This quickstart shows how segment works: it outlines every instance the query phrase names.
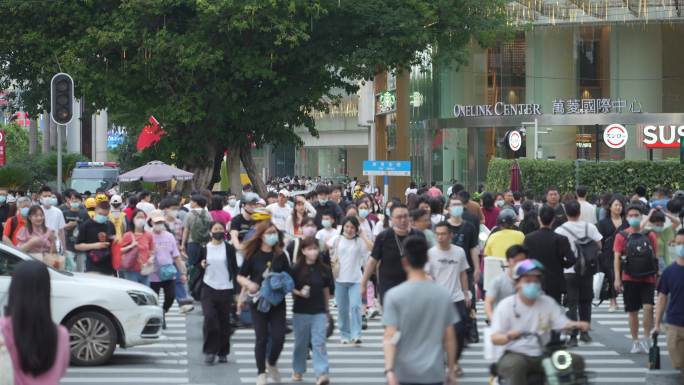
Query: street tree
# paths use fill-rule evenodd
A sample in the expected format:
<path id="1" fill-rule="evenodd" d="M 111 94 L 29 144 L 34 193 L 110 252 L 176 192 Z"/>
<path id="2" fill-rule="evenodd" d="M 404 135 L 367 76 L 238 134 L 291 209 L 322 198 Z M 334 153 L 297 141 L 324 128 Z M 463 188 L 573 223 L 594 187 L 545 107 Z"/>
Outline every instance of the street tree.
<path id="1" fill-rule="evenodd" d="M 420 63 L 427 50 L 438 63 L 463 63 L 471 40 L 487 46 L 511 33 L 506 21 L 505 0 L 313 0 L 308 1 L 206 0 L 87 0 L 66 2 L 7 0 L 0 3 L 0 16 L 11 33 L 0 35 L 0 71 L 7 86 L 11 80 L 23 89 L 22 99 L 29 111 L 39 111 L 47 106 L 49 78 L 57 71 L 69 72 L 75 79 L 77 95 L 85 97 L 86 112 L 107 107 L 120 125 L 128 126 L 130 134 L 137 134 L 148 116 L 153 115 L 160 121 L 168 135 L 150 150 L 157 159 L 174 163 L 195 173 L 193 188 L 206 188 L 218 180 L 220 163 L 225 151 L 236 152 L 259 193 L 266 189 L 257 172 L 251 150 L 266 144 L 301 143 L 293 128 L 304 125 L 312 135 L 317 135 L 313 112 L 326 110 L 339 99 L 339 90 L 355 92 L 359 80 L 371 78 L 380 71 L 406 68 Z"/>

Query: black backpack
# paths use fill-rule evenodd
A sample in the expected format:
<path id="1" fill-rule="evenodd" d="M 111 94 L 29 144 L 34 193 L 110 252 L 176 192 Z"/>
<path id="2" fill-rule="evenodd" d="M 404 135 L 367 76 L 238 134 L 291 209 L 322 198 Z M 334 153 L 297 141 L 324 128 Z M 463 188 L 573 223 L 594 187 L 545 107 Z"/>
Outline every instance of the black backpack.
<path id="1" fill-rule="evenodd" d="M 620 233 L 626 240 L 626 254 L 622 257 L 623 266 L 622 264 L 623 271 L 632 277 L 636 278 L 654 275 L 658 272 L 658 265 L 652 245 L 649 238 L 648 233 L 637 232 L 630 234 L 624 231 Z"/>
<path id="2" fill-rule="evenodd" d="M 576 251 L 576 261 L 574 267 L 576 273 L 581 276 L 591 276 L 598 272 L 600 251 L 601 251 L 597 242 L 593 239 L 589 237 L 588 230 L 588 223 L 585 223 L 585 231 L 583 237 L 579 237 L 571 231 L 565 226 L 560 226 L 575 238 L 574 243 Z"/>

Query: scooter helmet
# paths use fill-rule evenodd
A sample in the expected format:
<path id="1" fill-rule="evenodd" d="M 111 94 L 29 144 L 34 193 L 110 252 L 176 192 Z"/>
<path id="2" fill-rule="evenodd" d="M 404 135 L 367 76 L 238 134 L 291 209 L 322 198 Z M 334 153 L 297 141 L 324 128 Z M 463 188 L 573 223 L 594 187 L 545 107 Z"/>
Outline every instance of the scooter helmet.
<path id="1" fill-rule="evenodd" d="M 85 200 L 85 205 L 86 209 L 95 209 L 97 205 L 97 202 L 95 198 L 91 197 Z"/>

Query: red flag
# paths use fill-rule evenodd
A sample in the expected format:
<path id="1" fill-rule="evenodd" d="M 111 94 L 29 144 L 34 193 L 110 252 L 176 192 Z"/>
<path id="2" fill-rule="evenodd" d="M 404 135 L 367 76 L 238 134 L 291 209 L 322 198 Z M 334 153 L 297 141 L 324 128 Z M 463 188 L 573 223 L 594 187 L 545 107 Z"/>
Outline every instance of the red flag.
<path id="1" fill-rule="evenodd" d="M 138 151 L 142 151 L 158 142 L 166 133 L 160 126 L 158 121 L 152 116 L 148 120 L 150 124 L 145 125 L 142 131 L 139 136 L 136 147 Z"/>

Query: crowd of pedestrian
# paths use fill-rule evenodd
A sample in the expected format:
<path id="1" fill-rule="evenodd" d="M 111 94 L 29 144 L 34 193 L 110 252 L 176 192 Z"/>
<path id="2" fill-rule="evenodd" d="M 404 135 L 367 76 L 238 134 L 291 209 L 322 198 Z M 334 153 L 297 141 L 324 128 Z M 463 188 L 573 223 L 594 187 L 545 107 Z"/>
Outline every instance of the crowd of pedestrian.
<path id="1" fill-rule="evenodd" d="M 583 186 L 564 196 L 553 186 L 539 199 L 514 191 L 470 193 L 458 182 L 444 193 L 434 184 L 424 186 L 410 185 L 402 199 L 381 200 L 378 191 L 354 179 L 342 187 L 310 178 L 286 178 L 270 181 L 267 196 L 258 196 L 248 184 L 240 194 L 218 195 L 206 190 L 193 192 L 188 196 L 172 194 L 153 200 L 150 192 L 109 196 L 100 190 L 90 197 L 69 189 L 61 195 L 44 186 L 35 196 L 10 197 L 8 191 L 0 190 L 0 217 L 4 242 L 64 270 L 116 276 L 143 284 L 164 295 L 163 307 L 165 314 L 177 300 L 183 313 L 193 310 L 196 299 L 202 308 L 205 364 L 227 363 L 233 329 L 246 326 L 244 315 L 249 314 L 254 333 L 258 385 L 266 385 L 268 374 L 275 383 L 282 380 L 277 366 L 287 333 L 294 332 L 293 381 L 302 381 L 310 351 L 317 385 L 331 383 L 326 346 L 333 324 L 329 308 L 336 307 L 341 346 L 362 346 L 367 320 L 381 314 L 384 327 L 385 374 L 389 384 L 420 384 L 453 383 L 465 373 L 458 363 L 468 344 L 478 342 L 477 317 L 490 323 L 485 344 L 500 345 L 499 372 L 511 384 L 525 384 L 528 375 L 541 371 L 539 347 L 520 338 L 527 333 L 537 333 L 543 341 L 557 340 L 566 328 L 569 348 L 593 341 L 590 332 L 592 301 L 610 301 L 610 311 L 618 311 L 618 294 L 622 293 L 624 311 L 628 313 L 633 355 L 648 352 L 653 331 L 660 332 L 666 321 L 670 356 L 675 367 L 681 368 L 684 351 L 684 233 L 681 222 L 684 193 L 657 189 L 650 201 L 641 186 L 630 196 L 609 192 L 593 200 Z M 10 351 L 21 360 L 20 370 L 29 375 L 46 375 L 62 365 L 58 326 L 47 338 L 57 349 L 48 353 L 52 367 L 22 361 L 31 353 L 19 344 Z M 9 347 L 21 332 L 11 310 L 20 308 L 16 301 L 1 326 Z M 477 315 L 475 303 L 484 299 L 486 313 Z M 292 298 L 292 321 L 286 320 L 288 298 Z M 643 312 L 642 332 L 639 336 L 639 312 Z M 40 274 L 34 264 L 25 274 Z M 655 292 L 660 293 L 654 314 Z"/>

